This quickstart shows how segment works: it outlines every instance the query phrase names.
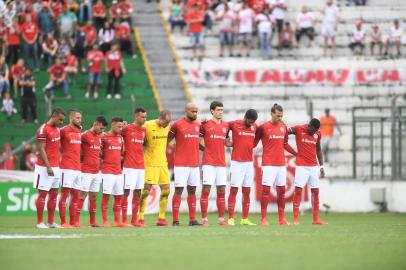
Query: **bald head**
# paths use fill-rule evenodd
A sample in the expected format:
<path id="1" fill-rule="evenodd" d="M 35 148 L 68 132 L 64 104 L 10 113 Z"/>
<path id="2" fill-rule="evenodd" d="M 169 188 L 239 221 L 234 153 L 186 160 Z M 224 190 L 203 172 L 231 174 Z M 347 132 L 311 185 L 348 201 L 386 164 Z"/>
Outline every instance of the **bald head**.
<path id="1" fill-rule="evenodd" d="M 189 120 L 191 122 L 195 121 L 197 118 L 198 108 L 196 104 L 194 103 L 187 103 L 185 107 L 185 112 L 187 120 Z"/>

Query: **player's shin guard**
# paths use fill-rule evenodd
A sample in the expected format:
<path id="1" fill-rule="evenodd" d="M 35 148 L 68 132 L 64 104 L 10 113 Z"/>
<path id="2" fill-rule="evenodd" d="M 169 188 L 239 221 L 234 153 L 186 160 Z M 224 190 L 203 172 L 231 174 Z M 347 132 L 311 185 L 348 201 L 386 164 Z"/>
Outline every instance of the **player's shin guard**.
<path id="1" fill-rule="evenodd" d="M 58 190 L 59 189 L 51 189 L 49 192 L 48 203 L 47 201 L 48 217 L 48 224 L 53 224 L 54 222 L 54 216 L 57 202 Z"/>
<path id="2" fill-rule="evenodd" d="M 43 223 L 43 213 L 45 205 L 45 203 L 48 192 L 43 190 L 39 190 L 38 193 L 38 197 L 36 202 L 37 216 L 37 224 Z"/>
<path id="3" fill-rule="evenodd" d="M 173 221 L 179 221 L 179 210 L 181 202 L 181 195 L 175 193 L 172 199 L 172 209 Z"/>
<path id="4" fill-rule="evenodd" d="M 127 223 L 128 223 L 127 215 L 128 209 L 128 201 L 127 197 L 123 196 L 121 200 L 122 219 L 122 223 L 126 224 Z"/>
<path id="5" fill-rule="evenodd" d="M 73 189 L 71 189 L 70 192 L 70 200 L 69 207 L 70 221 L 70 225 L 75 225 L 76 218 L 77 206 L 79 198 L 79 190 Z"/>
<path id="6" fill-rule="evenodd" d="M 250 205 L 250 192 L 251 188 L 249 187 L 242 187 L 242 219 L 247 219 L 248 217 Z"/>
<path id="7" fill-rule="evenodd" d="M 140 208 L 139 211 L 139 220 L 144 220 L 144 215 L 147 204 L 147 199 L 149 195 L 150 191 L 145 189 L 144 189 L 141 194 Z"/>
<path id="8" fill-rule="evenodd" d="M 285 213 L 284 215 L 285 207 L 285 190 L 286 190 L 285 186 L 276 186 L 277 196 L 278 215 L 278 218 L 279 224 L 284 224 L 285 222 Z"/>
<path id="9" fill-rule="evenodd" d="M 138 213 L 140 205 L 140 198 L 134 196 L 132 200 L 132 218 L 131 223 L 134 224 L 138 221 Z"/>
<path id="10" fill-rule="evenodd" d="M 219 219 L 224 219 L 225 209 L 225 192 L 223 192 L 217 191 L 217 197 L 216 202 L 218 211 L 218 215 Z"/>
<path id="11" fill-rule="evenodd" d="M 96 199 L 89 198 L 89 210 L 90 220 L 90 224 L 92 225 L 96 224 L 96 213 L 97 203 Z"/>
<path id="12" fill-rule="evenodd" d="M 166 219 L 166 211 L 168 202 L 168 198 L 170 193 L 170 189 L 162 189 L 159 201 L 159 219 L 164 220 Z"/>
<path id="13" fill-rule="evenodd" d="M 298 187 L 295 187 L 293 202 L 293 214 L 294 224 L 298 224 L 299 222 L 299 210 L 302 197 L 302 188 Z"/>
<path id="14" fill-rule="evenodd" d="M 195 221 L 196 219 L 195 212 L 196 214 L 196 196 L 195 194 L 191 195 L 192 194 L 188 195 L 187 200 L 189 211 L 189 221 Z"/>
<path id="15" fill-rule="evenodd" d="M 202 219 L 207 219 L 208 202 L 209 192 L 205 191 L 202 191 L 201 197 L 200 199 L 200 203 Z"/>
<path id="16" fill-rule="evenodd" d="M 230 193 L 228 199 L 228 217 L 229 219 L 234 218 L 234 211 L 236 202 L 236 198 L 238 191 L 238 187 L 231 187 L 230 189 Z"/>
<path id="17" fill-rule="evenodd" d="M 311 188 L 311 194 L 312 198 L 311 199 L 313 215 L 313 221 L 314 223 L 319 221 L 320 220 L 319 213 L 319 188 Z"/>
<path id="18" fill-rule="evenodd" d="M 61 191 L 61 195 L 59 201 L 59 206 L 58 204 L 60 218 L 61 222 L 61 224 L 66 224 L 66 202 L 69 195 L 70 190 L 71 189 L 62 187 Z"/>
<path id="19" fill-rule="evenodd" d="M 101 205 L 102 213 L 103 224 L 107 223 L 109 222 L 108 217 L 109 200 L 110 196 L 109 194 L 103 194 Z"/>
<path id="20" fill-rule="evenodd" d="M 262 189 L 261 206 L 261 217 L 262 219 L 266 219 L 267 215 L 267 209 L 269 201 L 270 191 L 270 186 L 262 185 Z"/>
<path id="21" fill-rule="evenodd" d="M 120 218 L 121 212 L 121 207 L 122 195 L 115 195 L 114 198 L 113 204 L 114 222 L 115 225 L 121 224 Z"/>

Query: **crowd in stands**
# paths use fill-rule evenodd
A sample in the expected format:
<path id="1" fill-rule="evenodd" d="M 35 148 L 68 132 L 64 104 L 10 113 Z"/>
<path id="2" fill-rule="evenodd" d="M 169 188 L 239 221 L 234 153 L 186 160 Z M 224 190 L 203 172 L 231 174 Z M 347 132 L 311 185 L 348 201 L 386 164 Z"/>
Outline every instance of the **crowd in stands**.
<path id="1" fill-rule="evenodd" d="M 0 170 L 17 170 L 30 171 L 34 171 L 34 167 L 37 161 L 37 152 L 36 145 L 25 144 L 23 147 L 22 152 L 20 156 L 18 156 L 12 153 L 12 149 L 10 144 L 7 143 L 3 145 L 3 150 L 0 154 L 0 160 L 4 160 L 0 164 Z"/>
<path id="2" fill-rule="evenodd" d="M 87 88 L 82 94 L 87 98 L 98 98 L 103 74 L 107 76 L 106 93 L 106 99 L 121 99 L 120 80 L 126 71 L 123 60 L 122 51 L 136 59 L 136 48 L 131 38 L 132 20 L 132 0 L 113 1 L 91 0 L 10 0 L 0 2 L 0 90 L 2 101 L 1 111 L 11 118 L 13 114 L 21 112 L 21 122 L 25 123 L 30 120 L 37 123 L 36 94 L 38 89 L 43 90 L 47 98 L 51 100 L 55 98 L 55 91 L 62 91 L 65 98 L 71 98 L 69 88 L 76 83 L 76 77 L 81 73 L 87 74 L 88 78 Z M 48 72 L 49 80 L 47 84 L 39 86 L 36 82 L 40 71 Z"/>
<path id="3" fill-rule="evenodd" d="M 322 10 L 311 10 L 306 6 L 302 6 L 294 21 L 290 21 L 285 18 L 286 12 L 289 8 L 286 0 L 190 0 L 186 1 L 178 0 L 173 0 L 170 9 L 169 21 L 173 32 L 178 27 L 182 33 L 185 27 L 191 40 L 191 46 L 193 50 L 192 60 L 197 57 L 201 61 L 204 56 L 204 36 L 212 33 L 214 23 L 218 24 L 218 33 L 213 33 L 219 35 L 220 47 L 219 57 L 224 57 L 226 49 L 229 57 L 236 56 L 244 56 L 249 57 L 252 50 L 258 48 L 263 59 L 273 57 L 272 48 L 272 39 L 277 39 L 276 44 L 279 53 L 283 50 L 289 50 L 303 46 L 303 37 L 307 37 L 306 47 L 312 47 L 315 35 L 321 35 L 324 41 L 323 48 L 324 57 L 330 54 L 333 58 L 336 54 L 336 38 L 340 22 L 340 5 L 367 5 L 366 0 L 349 0 L 336 3 L 332 0 L 327 0 L 325 6 Z M 394 18 L 393 26 L 389 32 L 384 35 L 380 32 L 378 24 L 374 24 L 371 29 L 365 31 L 362 26 L 362 20 L 356 21 L 353 33 L 344 33 L 349 35 L 348 45 L 355 55 L 366 55 L 364 48 L 368 36 L 370 47 L 370 55 L 375 55 L 375 47 L 379 47 L 379 55 L 389 55 L 391 46 L 396 48 L 396 56 L 401 56 L 401 46 L 402 30 L 399 20 Z M 319 31 L 316 31 L 316 24 L 320 24 Z M 331 53 L 327 52 L 331 47 Z"/>

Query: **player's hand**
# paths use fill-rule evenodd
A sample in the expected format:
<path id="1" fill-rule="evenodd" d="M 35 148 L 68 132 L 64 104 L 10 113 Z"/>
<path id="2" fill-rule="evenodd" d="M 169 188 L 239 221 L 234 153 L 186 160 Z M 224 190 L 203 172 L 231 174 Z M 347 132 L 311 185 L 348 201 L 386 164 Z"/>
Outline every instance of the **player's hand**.
<path id="1" fill-rule="evenodd" d="M 48 176 L 54 176 L 54 173 L 52 167 L 47 167 L 47 172 Z"/>
<path id="2" fill-rule="evenodd" d="M 226 139 L 225 144 L 227 147 L 232 147 L 233 145 L 233 141 L 229 140 L 227 140 Z"/>
<path id="3" fill-rule="evenodd" d="M 320 178 L 324 178 L 325 177 L 325 173 L 324 168 L 320 168 Z"/>

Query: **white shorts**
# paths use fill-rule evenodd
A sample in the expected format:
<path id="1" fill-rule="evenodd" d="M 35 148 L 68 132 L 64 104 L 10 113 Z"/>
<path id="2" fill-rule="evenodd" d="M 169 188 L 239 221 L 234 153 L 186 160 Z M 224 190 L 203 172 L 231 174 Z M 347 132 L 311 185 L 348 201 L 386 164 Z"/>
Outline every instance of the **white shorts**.
<path id="1" fill-rule="evenodd" d="M 211 186 L 215 184 L 217 186 L 225 186 L 226 184 L 227 178 L 227 174 L 226 167 L 208 165 L 204 165 L 202 166 L 203 178 L 203 185 L 209 185 Z"/>
<path id="2" fill-rule="evenodd" d="M 95 174 L 87 173 L 82 173 L 81 182 L 81 186 L 80 190 L 84 192 L 92 192 L 96 193 L 100 191 L 100 175 L 99 173 Z"/>
<path id="3" fill-rule="evenodd" d="M 54 176 L 48 176 L 47 170 L 48 169 L 44 166 L 35 165 L 33 187 L 40 190 L 48 191 L 52 188 L 59 188 L 60 184 L 60 176 L 61 176 L 59 167 L 52 167 L 53 173 L 54 171 Z"/>
<path id="4" fill-rule="evenodd" d="M 231 181 L 231 186 L 236 187 L 252 187 L 253 183 L 254 175 L 254 169 L 253 162 L 245 162 L 233 161 L 232 159 L 230 167 Z"/>
<path id="5" fill-rule="evenodd" d="M 286 184 L 286 176 L 287 172 L 286 170 L 286 166 L 263 166 L 262 169 L 262 185 L 269 186 L 273 186 L 274 184 L 277 186 L 285 186 Z"/>
<path id="6" fill-rule="evenodd" d="M 124 193 L 124 186 L 123 175 L 121 174 L 116 175 L 114 174 L 103 174 L 101 175 L 102 183 L 102 189 L 103 194 L 119 195 L 123 195 Z"/>
<path id="7" fill-rule="evenodd" d="M 61 169 L 61 181 L 62 185 L 60 186 L 67 188 L 71 188 L 80 190 L 81 186 L 81 171 L 75 170 L 65 169 Z"/>
<path id="8" fill-rule="evenodd" d="M 319 182 L 320 184 L 319 177 L 320 171 L 318 166 L 296 166 L 295 173 L 295 179 L 294 183 L 295 187 L 298 187 L 302 188 L 307 184 L 309 184 L 310 188 L 319 188 Z"/>
<path id="9" fill-rule="evenodd" d="M 123 168 L 123 173 L 124 189 L 134 190 L 135 189 L 140 190 L 144 188 L 144 183 L 145 173 L 144 169 Z"/>
<path id="10" fill-rule="evenodd" d="M 321 32 L 322 36 L 331 38 L 336 36 L 336 25 L 331 23 L 324 23 L 326 24 L 322 24 L 321 28 Z"/>
<path id="11" fill-rule="evenodd" d="M 174 181 L 175 187 L 177 187 L 196 186 L 194 187 L 200 186 L 200 174 L 199 167 L 176 167 L 175 165 L 174 170 Z"/>

